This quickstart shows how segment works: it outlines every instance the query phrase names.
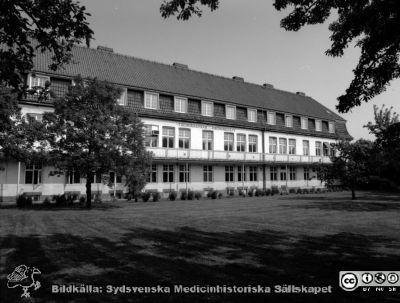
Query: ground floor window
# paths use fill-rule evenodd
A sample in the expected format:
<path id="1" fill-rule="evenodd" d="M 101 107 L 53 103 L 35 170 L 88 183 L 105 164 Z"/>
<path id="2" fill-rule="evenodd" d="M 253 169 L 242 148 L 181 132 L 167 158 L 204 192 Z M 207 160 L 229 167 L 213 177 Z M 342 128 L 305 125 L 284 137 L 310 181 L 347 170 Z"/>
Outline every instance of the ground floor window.
<path id="1" fill-rule="evenodd" d="M 234 180 L 234 170 L 233 166 L 225 166 L 225 181 L 228 182 L 233 182 Z"/>
<path id="2" fill-rule="evenodd" d="M 257 167 L 253 166 L 250 166 L 249 169 L 249 180 L 252 181 L 257 181 Z"/>
<path id="3" fill-rule="evenodd" d="M 290 167 L 289 172 L 289 179 L 292 180 L 296 180 L 296 168 L 294 167 Z"/>
<path id="4" fill-rule="evenodd" d="M 80 182 L 80 175 L 79 171 L 68 171 L 66 175 L 66 183 L 69 184 L 79 184 Z"/>
<path id="5" fill-rule="evenodd" d="M 270 177 L 271 181 L 276 181 L 277 179 L 277 168 L 275 167 L 271 167 L 270 170 Z"/>
<path id="6" fill-rule="evenodd" d="M 309 180 L 309 176 L 310 176 L 309 172 L 309 168 L 308 167 L 304 167 L 304 180 Z"/>
<path id="7" fill-rule="evenodd" d="M 170 183 L 174 182 L 174 165 L 163 165 L 163 182 L 166 183 Z"/>
<path id="8" fill-rule="evenodd" d="M 283 181 L 287 180 L 287 176 L 286 167 L 282 166 L 280 170 L 280 180 Z"/>
<path id="9" fill-rule="evenodd" d="M 205 165 L 207 166 L 203 166 L 203 181 L 206 182 L 213 182 L 213 167 L 210 165 Z"/>
<path id="10" fill-rule="evenodd" d="M 246 168 L 243 166 L 238 166 L 238 177 L 237 181 L 240 182 L 246 181 Z"/>
<path id="11" fill-rule="evenodd" d="M 42 164 L 35 163 L 33 164 L 26 164 L 25 173 L 25 184 L 41 184 L 42 170 Z"/>
<path id="12" fill-rule="evenodd" d="M 190 165 L 179 165 L 179 182 L 190 182 Z"/>
<path id="13" fill-rule="evenodd" d="M 147 182 L 150 183 L 157 183 L 157 166 L 156 164 L 152 164 L 150 168 L 150 170 L 147 177 Z M 117 182 L 118 184 L 118 181 Z"/>

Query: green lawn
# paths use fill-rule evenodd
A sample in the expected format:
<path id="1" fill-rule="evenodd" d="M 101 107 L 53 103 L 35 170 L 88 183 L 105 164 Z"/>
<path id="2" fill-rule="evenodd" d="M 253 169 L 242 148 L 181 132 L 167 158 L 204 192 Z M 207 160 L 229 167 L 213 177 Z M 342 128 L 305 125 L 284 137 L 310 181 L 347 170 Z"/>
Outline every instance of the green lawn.
<path id="1" fill-rule="evenodd" d="M 37 277 L 43 287 L 31 293 L 31 302 L 240 302 L 248 301 L 312 302 L 374 302 L 381 301 L 400 302 L 400 290 L 390 298 L 388 292 L 377 294 L 368 294 L 342 291 L 338 285 L 339 270 L 400 270 L 400 195 L 360 193 L 358 201 L 351 201 L 349 192 L 334 193 L 245 198 L 230 198 L 219 200 L 183 201 L 167 201 L 142 203 L 122 202 L 113 203 L 115 207 L 102 207 L 89 210 L 73 209 L 27 210 L 0 208 L 0 302 L 20 302 L 21 289 L 6 289 L 6 276 L 19 264 L 37 267 L 43 273 Z M 175 284 L 194 285 L 256 285 L 273 286 L 279 284 L 287 284 L 313 286 L 332 286 L 333 295 L 260 295 L 251 297 L 244 295 L 186 295 L 170 294 L 154 295 L 110 294 L 92 295 L 52 295 L 50 284 L 81 283 L 101 286 L 110 284 L 116 286 L 124 285 L 147 286 L 158 285 L 171 286 Z"/>

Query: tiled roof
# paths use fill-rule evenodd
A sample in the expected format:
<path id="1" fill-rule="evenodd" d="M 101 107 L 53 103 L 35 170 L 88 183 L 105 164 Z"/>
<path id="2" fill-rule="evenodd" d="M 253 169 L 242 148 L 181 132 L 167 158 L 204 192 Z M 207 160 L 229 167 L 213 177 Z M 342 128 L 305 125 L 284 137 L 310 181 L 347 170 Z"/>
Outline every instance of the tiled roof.
<path id="1" fill-rule="evenodd" d="M 77 46 L 73 48 L 73 62 L 54 72 L 47 68 L 51 61 L 50 52 L 38 53 L 34 60 L 34 71 L 73 77 L 79 74 L 83 77 L 96 77 L 102 80 L 107 80 L 119 85 L 169 93 L 173 95 L 182 95 L 196 98 L 233 103 L 244 106 L 260 108 L 329 120 L 344 120 L 340 117 L 310 97 L 240 81 L 192 70 L 118 54 L 110 52 Z"/>

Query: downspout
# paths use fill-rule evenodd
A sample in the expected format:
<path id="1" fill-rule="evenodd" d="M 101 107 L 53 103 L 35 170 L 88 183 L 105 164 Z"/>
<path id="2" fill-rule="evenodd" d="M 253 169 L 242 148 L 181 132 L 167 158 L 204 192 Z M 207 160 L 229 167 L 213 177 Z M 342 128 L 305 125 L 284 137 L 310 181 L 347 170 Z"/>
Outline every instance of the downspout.
<path id="1" fill-rule="evenodd" d="M 18 165 L 17 180 L 17 184 L 16 195 L 18 198 L 19 193 L 20 177 L 21 162 L 19 160 Z"/>
<path id="2" fill-rule="evenodd" d="M 265 133 L 266 129 L 264 126 L 264 130 L 262 132 L 262 157 L 263 179 L 263 191 L 266 191 L 266 172 L 265 155 Z"/>

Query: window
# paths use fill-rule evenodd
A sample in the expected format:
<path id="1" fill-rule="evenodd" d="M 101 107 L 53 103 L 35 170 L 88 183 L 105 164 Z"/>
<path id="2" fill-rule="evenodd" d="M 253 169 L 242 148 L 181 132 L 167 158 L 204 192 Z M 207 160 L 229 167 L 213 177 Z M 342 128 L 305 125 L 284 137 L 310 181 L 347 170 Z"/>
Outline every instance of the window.
<path id="1" fill-rule="evenodd" d="M 187 113 L 188 106 L 187 105 L 187 99 L 185 98 L 179 97 L 175 97 L 174 102 L 175 113 L 176 112 L 183 113 Z"/>
<path id="2" fill-rule="evenodd" d="M 285 115 L 285 123 L 286 127 L 293 127 L 293 119 L 292 115 Z"/>
<path id="3" fill-rule="evenodd" d="M 329 133 L 335 133 L 335 126 L 334 122 L 329 122 L 329 127 L 328 125 L 329 129 Z"/>
<path id="4" fill-rule="evenodd" d="M 120 96 L 117 100 L 117 104 L 123 106 L 127 104 L 127 88 L 122 88 L 122 92 Z"/>
<path id="5" fill-rule="evenodd" d="M 237 134 L 237 151 L 240 152 L 245 152 L 246 150 L 246 135 L 244 134 Z"/>
<path id="6" fill-rule="evenodd" d="M 116 175 L 115 177 L 115 172 L 110 172 L 110 180 L 113 184 L 115 179 L 116 183 L 122 183 L 122 176 L 120 175 Z"/>
<path id="7" fill-rule="evenodd" d="M 309 156 L 307 155 L 309 155 L 309 141 L 307 140 L 303 140 L 303 155 Z"/>
<path id="8" fill-rule="evenodd" d="M 255 166 L 250 166 L 249 169 L 249 181 L 257 181 L 257 167 Z"/>
<path id="9" fill-rule="evenodd" d="M 321 142 L 315 142 L 315 152 L 316 156 L 321 156 Z"/>
<path id="10" fill-rule="evenodd" d="M 166 183 L 170 183 L 174 182 L 174 165 L 163 165 L 163 182 Z"/>
<path id="11" fill-rule="evenodd" d="M 79 184 L 80 182 L 80 175 L 79 171 L 68 171 L 66 175 L 66 183 L 69 184 Z M 113 182 L 113 178 L 111 181 Z"/>
<path id="12" fill-rule="evenodd" d="M 184 149 L 189 149 L 190 147 L 190 129 L 179 129 L 179 148 Z"/>
<path id="13" fill-rule="evenodd" d="M 276 123 L 276 113 L 274 112 L 268 112 L 267 115 L 267 123 L 271 125 L 275 125 Z"/>
<path id="14" fill-rule="evenodd" d="M 162 147 L 167 148 L 174 148 L 175 133 L 175 129 L 170 127 L 163 127 L 162 132 Z"/>
<path id="15" fill-rule="evenodd" d="M 206 182 L 213 182 L 213 167 L 210 165 L 205 165 L 207 166 L 203 166 L 203 181 Z"/>
<path id="16" fill-rule="evenodd" d="M 50 81 L 50 77 L 45 76 L 41 75 L 34 75 L 36 76 L 30 75 L 29 80 L 29 88 L 42 87 L 44 88 L 46 83 L 46 81 Z"/>
<path id="17" fill-rule="evenodd" d="M 31 118 L 32 120 L 42 122 L 43 116 L 43 114 L 35 113 L 28 113 L 26 114 L 27 122 L 29 122 Z"/>
<path id="18" fill-rule="evenodd" d="M 321 120 L 315 120 L 315 130 L 318 131 L 322 131 L 322 124 Z"/>
<path id="19" fill-rule="evenodd" d="M 275 137 L 269 137 L 269 153 L 274 154 L 278 153 L 277 152 L 277 138 Z"/>
<path id="20" fill-rule="evenodd" d="M 304 117 L 301 117 L 301 129 L 308 129 L 308 118 Z"/>
<path id="21" fill-rule="evenodd" d="M 202 101 L 202 103 L 201 112 L 203 116 L 208 116 L 212 117 L 213 115 L 213 104 L 212 102 Z"/>
<path id="22" fill-rule="evenodd" d="M 93 183 L 98 183 L 98 184 L 102 183 L 102 174 L 100 172 L 96 172 L 94 175 L 95 179 Z"/>
<path id="23" fill-rule="evenodd" d="M 287 152 L 287 139 L 285 138 L 279 138 L 279 154 L 286 154 Z"/>
<path id="24" fill-rule="evenodd" d="M 256 153 L 257 151 L 257 145 L 258 137 L 255 135 L 249 135 L 249 141 L 248 152 L 252 153 Z"/>
<path id="25" fill-rule="evenodd" d="M 286 167 L 284 166 L 283 165 L 280 169 L 280 180 L 283 181 L 287 180 L 287 178 Z"/>
<path id="26" fill-rule="evenodd" d="M 332 143 L 330 145 L 330 155 L 331 157 L 335 157 L 336 153 L 336 150 L 335 145 L 336 144 Z"/>
<path id="27" fill-rule="evenodd" d="M 294 139 L 289 139 L 289 154 L 293 154 L 292 155 L 296 154 L 296 140 Z"/>
<path id="28" fill-rule="evenodd" d="M 203 146 L 203 150 L 212 150 L 213 148 L 213 132 L 211 131 L 203 131 L 202 137 L 203 141 L 202 148 Z"/>
<path id="29" fill-rule="evenodd" d="M 147 182 L 150 183 L 157 183 L 157 166 L 156 164 L 152 164 L 150 168 L 150 170 L 147 178 Z"/>
<path id="30" fill-rule="evenodd" d="M 236 108 L 237 107 L 233 106 L 226 105 L 226 119 L 228 119 L 235 120 L 236 118 Z"/>
<path id="31" fill-rule="evenodd" d="M 179 182 L 183 183 L 184 182 L 190 182 L 190 166 L 189 164 L 187 165 L 179 165 Z"/>
<path id="32" fill-rule="evenodd" d="M 233 182 L 234 180 L 234 170 L 233 166 L 225 166 L 225 181 L 228 182 Z"/>
<path id="33" fill-rule="evenodd" d="M 233 151 L 234 143 L 234 134 L 232 133 L 224 133 L 224 151 Z"/>
<path id="34" fill-rule="evenodd" d="M 150 147 L 158 147 L 159 129 L 159 127 L 155 125 L 144 125 L 145 142 L 145 146 Z"/>
<path id="35" fill-rule="evenodd" d="M 25 184 L 41 184 L 42 166 L 43 165 L 39 164 L 35 163 L 37 164 L 26 164 L 25 175 Z"/>
<path id="36" fill-rule="evenodd" d="M 328 157 L 329 155 L 329 143 L 325 142 L 323 144 L 323 156 Z"/>
<path id="37" fill-rule="evenodd" d="M 257 110 L 255 109 L 248 109 L 247 112 L 248 118 L 248 122 L 257 122 Z"/>
<path id="38" fill-rule="evenodd" d="M 310 173 L 309 172 L 309 168 L 308 167 L 304 167 L 304 180 L 309 180 Z"/>
<path id="39" fill-rule="evenodd" d="M 289 179 L 292 180 L 296 180 L 296 168 L 294 167 L 290 167 L 289 170 Z"/>
<path id="40" fill-rule="evenodd" d="M 238 166 L 238 177 L 237 181 L 240 182 L 246 181 L 246 168 L 243 166 Z"/>
<path id="41" fill-rule="evenodd" d="M 154 93 L 145 92 L 145 98 L 144 107 L 148 109 L 157 109 L 159 108 L 158 103 L 158 98 L 159 98 L 158 94 Z"/>
<path id="42" fill-rule="evenodd" d="M 276 181 L 277 179 L 277 168 L 275 167 L 271 167 L 270 170 L 270 177 L 271 181 Z"/>

